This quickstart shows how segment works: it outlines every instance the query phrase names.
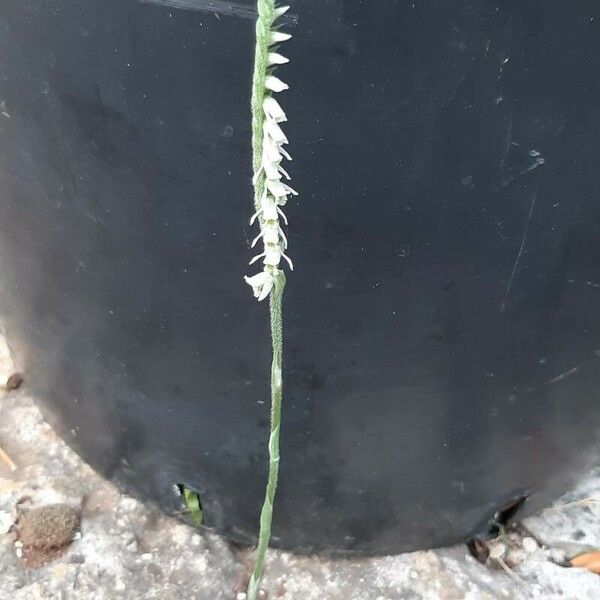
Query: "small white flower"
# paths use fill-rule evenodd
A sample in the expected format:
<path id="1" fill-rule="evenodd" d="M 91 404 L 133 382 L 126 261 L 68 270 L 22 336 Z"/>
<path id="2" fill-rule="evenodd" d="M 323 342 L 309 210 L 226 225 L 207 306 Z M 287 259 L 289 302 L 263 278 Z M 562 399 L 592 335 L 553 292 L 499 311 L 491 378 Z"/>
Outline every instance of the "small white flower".
<path id="1" fill-rule="evenodd" d="M 277 267 L 279 264 L 283 255 L 281 248 L 277 247 L 270 247 L 270 246 L 266 248 L 264 255 L 264 264 L 270 267 Z"/>
<path id="2" fill-rule="evenodd" d="M 267 195 L 265 195 L 261 201 L 261 209 L 264 222 L 265 221 L 278 221 L 278 209 L 277 204 L 274 198 Z"/>
<path id="3" fill-rule="evenodd" d="M 276 199 L 285 198 L 290 194 L 294 196 L 298 196 L 298 192 L 286 184 L 278 180 L 273 180 L 267 179 L 266 184 L 268 190 Z"/>
<path id="4" fill-rule="evenodd" d="M 278 245 L 281 239 L 286 247 L 287 243 L 287 239 L 280 227 L 276 221 L 269 221 L 264 223 L 261 231 L 252 242 L 251 247 L 254 248 L 258 241 L 262 238 L 265 244 Z"/>
<path id="5" fill-rule="evenodd" d="M 291 180 L 291 178 L 289 174 L 287 172 L 281 165 L 277 165 L 277 170 L 279 174 L 284 176 L 287 180 Z"/>
<path id="6" fill-rule="evenodd" d="M 288 195 L 289 194 L 290 194 L 294 196 L 298 196 L 298 192 L 287 184 L 283 183 L 282 185 L 283 185 Z"/>
<path id="7" fill-rule="evenodd" d="M 250 220 L 251 226 L 259 216 L 262 215 L 265 222 L 270 221 L 277 221 L 280 215 L 286 225 L 288 225 L 287 217 L 276 202 L 275 199 L 267 196 L 263 196 L 259 209 L 253 214 Z"/>
<path id="8" fill-rule="evenodd" d="M 274 11 L 274 19 L 276 19 L 280 17 L 286 13 L 290 8 L 290 6 L 280 6 L 282 7 L 277 7 Z"/>
<path id="9" fill-rule="evenodd" d="M 281 175 L 278 164 L 267 160 L 263 160 L 263 164 L 262 166 L 264 170 L 266 177 L 271 180 L 276 180 L 281 179 Z"/>
<path id="10" fill-rule="evenodd" d="M 270 162 L 277 163 L 281 162 L 285 155 L 282 151 L 282 148 L 277 144 L 268 136 L 263 136 L 263 164 L 265 160 Z"/>
<path id="11" fill-rule="evenodd" d="M 285 113 L 277 101 L 273 96 L 267 96 L 263 102 L 263 109 L 266 117 L 278 123 L 288 121 Z"/>
<path id="12" fill-rule="evenodd" d="M 289 86 L 278 78 L 272 75 L 268 75 L 265 79 L 265 88 L 276 93 L 289 89 Z"/>
<path id="13" fill-rule="evenodd" d="M 289 62 L 288 58 L 278 53 L 274 52 L 269 52 L 267 56 L 267 62 L 268 66 L 280 65 L 285 64 Z"/>
<path id="14" fill-rule="evenodd" d="M 282 174 L 287 180 L 291 180 L 289 173 L 282 167 L 279 161 L 284 157 L 280 154 L 278 154 L 279 158 L 275 161 L 269 160 L 265 151 L 263 151 L 262 163 L 260 168 L 253 177 L 252 181 L 253 185 L 256 185 L 263 171 L 268 179 L 281 179 Z"/>
<path id="15" fill-rule="evenodd" d="M 267 179 L 266 186 L 269 192 L 277 199 L 288 197 L 287 196 L 288 193 L 286 189 L 287 186 L 280 181 Z"/>
<path id="16" fill-rule="evenodd" d="M 288 161 L 292 162 L 292 160 L 293 160 L 291 156 L 283 147 L 279 147 L 279 151 L 281 155 L 287 159 Z"/>
<path id="17" fill-rule="evenodd" d="M 273 273 L 267 271 L 263 271 L 251 277 L 246 276 L 244 279 L 253 289 L 254 296 L 260 301 L 264 300 L 267 297 L 274 286 L 275 281 L 275 277 Z"/>
<path id="18" fill-rule="evenodd" d="M 289 34 L 277 31 L 272 31 L 270 35 L 269 44 L 272 45 L 287 41 L 293 37 Z"/>
<path id="19" fill-rule="evenodd" d="M 270 137 L 274 141 L 276 145 L 287 144 L 288 140 L 280 126 L 276 122 L 272 120 L 265 120 L 263 124 L 263 130 L 265 135 Z"/>
<path id="20" fill-rule="evenodd" d="M 263 240 L 265 244 L 279 245 L 280 239 L 280 229 L 279 225 L 275 222 L 267 224 L 263 227 Z"/>

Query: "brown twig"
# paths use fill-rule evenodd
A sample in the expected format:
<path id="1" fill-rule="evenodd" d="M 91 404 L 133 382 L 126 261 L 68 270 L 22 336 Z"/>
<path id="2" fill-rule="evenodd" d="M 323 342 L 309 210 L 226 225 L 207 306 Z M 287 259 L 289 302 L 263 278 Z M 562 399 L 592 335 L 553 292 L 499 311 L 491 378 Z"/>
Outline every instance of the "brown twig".
<path id="1" fill-rule="evenodd" d="M 0 447 L 0 459 L 2 459 L 7 465 L 10 469 L 11 471 L 15 471 L 17 470 L 17 466 L 11 458 L 1 446 Z"/>
<path id="2" fill-rule="evenodd" d="M 497 563 L 507 574 L 513 581 L 521 585 L 527 586 L 527 582 L 524 580 L 516 573 L 509 567 L 503 559 L 499 557 L 499 558 L 494 559 Z"/>
<path id="3" fill-rule="evenodd" d="M 566 508 L 571 506 L 591 504 L 592 505 L 596 504 L 600 504 L 600 498 L 589 497 L 579 500 L 565 503 L 553 506 L 546 508 L 543 512 L 559 510 L 559 509 Z"/>

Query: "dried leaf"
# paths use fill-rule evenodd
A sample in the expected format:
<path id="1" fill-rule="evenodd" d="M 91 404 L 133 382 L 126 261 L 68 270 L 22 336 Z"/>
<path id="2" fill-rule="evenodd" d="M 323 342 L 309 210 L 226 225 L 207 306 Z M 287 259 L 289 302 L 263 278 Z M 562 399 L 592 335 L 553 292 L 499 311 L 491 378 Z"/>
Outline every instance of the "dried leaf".
<path id="1" fill-rule="evenodd" d="M 486 562 L 489 556 L 490 552 L 488 544 L 484 539 L 476 537 L 469 539 L 466 543 L 467 547 L 470 553 L 476 560 L 482 564 Z"/>
<path id="2" fill-rule="evenodd" d="M 0 460 L 2 460 L 9 467 L 11 471 L 15 471 L 17 470 L 17 466 L 16 465 L 12 459 L 4 449 L 0 446 Z"/>
<path id="3" fill-rule="evenodd" d="M 600 551 L 596 551 L 578 555 L 570 560 L 570 564 L 574 567 L 583 568 L 592 572 L 600 575 Z"/>

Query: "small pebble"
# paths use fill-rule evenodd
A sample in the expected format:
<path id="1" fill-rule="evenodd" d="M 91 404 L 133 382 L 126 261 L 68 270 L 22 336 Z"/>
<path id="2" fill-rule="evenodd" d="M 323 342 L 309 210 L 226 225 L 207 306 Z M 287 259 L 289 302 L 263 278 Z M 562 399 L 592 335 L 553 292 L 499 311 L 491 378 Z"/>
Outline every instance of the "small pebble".
<path id="1" fill-rule="evenodd" d="M 489 558 L 497 560 L 502 558 L 506 552 L 506 546 L 502 543 L 496 543 L 491 545 L 489 549 Z"/>
<path id="2" fill-rule="evenodd" d="M 12 526 L 13 522 L 13 519 L 10 513 L 5 511 L 0 511 L 0 534 L 4 534 L 8 532 Z"/>
<path id="3" fill-rule="evenodd" d="M 527 557 L 526 552 L 522 550 L 516 549 L 517 550 L 512 550 L 507 553 L 506 557 L 506 561 L 508 565 L 512 567 L 521 564 Z"/>
<path id="4" fill-rule="evenodd" d="M 14 373 L 9 376 L 4 385 L 4 389 L 9 391 L 14 390 L 20 387 L 21 383 L 23 382 L 23 378 L 21 374 L 17 373 Z"/>
<path id="5" fill-rule="evenodd" d="M 19 539 L 25 546 L 46 549 L 63 547 L 71 542 L 79 526 L 79 515 L 70 506 L 62 504 L 53 504 L 36 508 L 29 509 L 20 514 L 18 524 Z"/>
<path id="6" fill-rule="evenodd" d="M 538 548 L 538 545 L 534 538 L 529 537 L 525 537 L 524 539 L 523 537 L 522 544 L 523 548 L 527 553 L 531 553 L 535 552 Z"/>
<path id="7" fill-rule="evenodd" d="M 74 564 L 84 564 L 85 562 L 85 557 L 81 554 L 72 554 L 69 558 L 69 563 Z"/>
<path id="8" fill-rule="evenodd" d="M 547 555 L 548 559 L 553 562 L 560 564 L 564 563 L 566 559 L 566 552 L 561 549 L 556 548 L 548 550 Z"/>

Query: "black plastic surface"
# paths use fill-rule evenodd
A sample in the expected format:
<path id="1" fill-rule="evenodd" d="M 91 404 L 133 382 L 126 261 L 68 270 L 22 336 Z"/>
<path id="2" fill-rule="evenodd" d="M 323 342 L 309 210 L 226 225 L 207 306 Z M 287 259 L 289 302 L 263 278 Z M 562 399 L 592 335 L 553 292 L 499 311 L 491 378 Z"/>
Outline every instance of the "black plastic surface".
<path id="1" fill-rule="evenodd" d="M 293 62 L 281 73 L 292 87 L 282 100 L 288 113 L 294 183 L 302 195 L 288 206 L 290 249 L 297 270 L 289 277 L 286 298 L 285 398 L 281 482 L 277 500 L 274 544 L 296 549 L 378 554 L 464 541 L 509 501 L 529 493 L 524 512 L 539 508 L 567 488 L 597 454 L 600 370 L 600 12 L 597 1 L 372 1 L 293 1 L 294 38 L 285 49 Z M 269 354 L 266 305 L 257 305 L 243 279 L 254 229 L 246 224 L 251 211 L 249 96 L 254 24 L 244 11 L 206 11 L 207 2 L 106 0 L 44 1 L 2 0 L 0 8 L 0 310 L 31 387 L 43 397 L 49 417 L 68 441 L 96 468 L 171 512 L 177 505 L 172 484 L 185 483 L 200 490 L 206 523 L 237 540 L 251 541 L 255 535 L 266 472 Z"/>

